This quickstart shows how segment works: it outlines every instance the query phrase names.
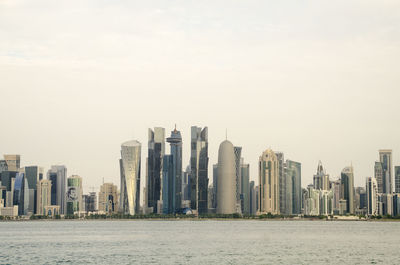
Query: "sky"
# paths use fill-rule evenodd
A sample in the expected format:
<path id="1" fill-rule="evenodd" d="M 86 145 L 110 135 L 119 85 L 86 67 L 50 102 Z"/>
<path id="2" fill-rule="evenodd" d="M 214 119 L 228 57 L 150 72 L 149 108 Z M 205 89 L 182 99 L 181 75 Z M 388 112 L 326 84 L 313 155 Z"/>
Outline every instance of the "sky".
<path id="1" fill-rule="evenodd" d="M 258 157 L 268 148 L 283 152 L 286 159 L 302 162 L 302 186 L 306 187 L 311 182 L 320 159 L 333 180 L 338 178 L 342 169 L 352 163 L 354 169 L 356 186 L 365 186 L 365 177 L 372 176 L 379 149 L 393 149 L 393 163 L 400 166 L 400 66 L 400 0 L 277 1 L 199 0 L 144 1 L 100 0 L 61 1 L 45 0 L 26 1 L 18 0 L 0 0 L 0 154 L 21 154 L 22 166 L 39 165 L 48 170 L 51 165 L 64 164 L 68 169 L 68 175 L 77 174 L 83 178 L 84 192 L 97 191 L 103 180 L 120 185 L 119 170 L 120 144 L 125 141 L 136 139 L 142 143 L 142 187 L 144 186 L 148 128 L 164 127 L 168 136 L 176 124 L 183 136 L 183 165 L 189 164 L 190 148 L 190 126 L 209 127 L 209 177 L 212 182 L 212 164 L 217 162 L 218 147 L 228 131 L 228 138 L 234 145 L 243 147 L 242 155 L 250 167 L 251 180 L 258 180 Z"/>

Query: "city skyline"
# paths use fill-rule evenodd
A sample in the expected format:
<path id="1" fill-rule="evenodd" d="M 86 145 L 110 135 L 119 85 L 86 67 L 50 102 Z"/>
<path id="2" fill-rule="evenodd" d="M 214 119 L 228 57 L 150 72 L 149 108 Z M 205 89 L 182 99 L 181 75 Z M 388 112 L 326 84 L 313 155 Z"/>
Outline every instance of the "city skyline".
<path id="1" fill-rule="evenodd" d="M 66 164 L 71 173 L 83 176 L 88 187 L 98 186 L 98 178 L 119 184 L 119 167 L 113 162 L 120 158 L 118 145 L 128 139 L 137 139 L 143 143 L 143 150 L 147 149 L 146 129 L 157 125 L 171 131 L 175 123 L 182 132 L 184 167 L 189 161 L 190 125 L 209 126 L 209 163 L 216 163 L 219 143 L 224 139 L 226 128 L 230 140 L 242 148 L 242 154 L 250 165 L 250 180 L 256 180 L 257 164 L 260 151 L 268 148 L 285 153 L 286 157 L 301 162 L 304 183 L 310 182 L 320 159 L 331 178 L 338 178 L 344 165 L 354 164 L 356 186 L 362 185 L 365 177 L 372 176 L 376 150 L 387 148 L 400 151 L 400 119 L 397 100 L 400 96 L 398 68 L 400 39 L 396 25 L 400 24 L 398 1 L 325 1 L 316 3 L 253 1 L 244 3 L 228 1 L 167 3 L 161 1 L 96 3 L 82 1 L 72 6 L 60 0 L 60 5 L 40 0 L 34 2 L 4 0 L 0 5 L 0 62 L 1 98 L 0 113 L 13 113 L 1 116 L 7 129 L 0 131 L 1 153 L 21 154 L 25 165 L 39 165 L 47 168 L 55 164 Z M 400 164 L 400 157 L 393 153 L 393 164 Z M 146 168 L 143 158 L 141 168 Z"/>

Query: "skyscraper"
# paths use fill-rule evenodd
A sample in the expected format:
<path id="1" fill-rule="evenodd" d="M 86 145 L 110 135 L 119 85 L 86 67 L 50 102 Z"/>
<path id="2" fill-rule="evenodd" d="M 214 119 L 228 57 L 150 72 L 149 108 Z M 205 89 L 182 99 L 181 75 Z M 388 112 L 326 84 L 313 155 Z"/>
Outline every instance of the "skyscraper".
<path id="1" fill-rule="evenodd" d="M 172 182 L 170 187 L 172 194 L 172 213 L 176 213 L 181 209 L 182 199 L 182 188 L 181 190 L 182 184 L 182 139 L 180 131 L 177 131 L 175 126 L 175 129 L 171 133 L 171 137 L 167 138 L 167 142 L 170 143 L 170 151 L 172 162 L 172 173 L 171 171 L 172 178 Z"/>
<path id="2" fill-rule="evenodd" d="M 29 200 L 28 183 L 24 173 L 17 173 L 14 184 L 13 195 L 13 204 L 14 206 L 18 206 L 18 215 L 27 215 L 28 213 Z"/>
<path id="3" fill-rule="evenodd" d="M 250 165 L 244 163 L 243 158 L 241 160 L 241 167 L 240 165 L 241 171 L 241 180 L 240 184 L 241 184 L 240 196 L 241 208 L 241 212 L 244 214 L 250 214 Z"/>
<path id="4" fill-rule="evenodd" d="M 4 159 L 6 162 L 8 169 L 8 171 L 18 171 L 20 168 L 20 155 L 4 155 Z"/>
<path id="5" fill-rule="evenodd" d="M 278 170 L 279 190 L 279 205 L 280 213 L 284 214 L 286 211 L 285 207 L 286 205 L 286 193 L 287 195 L 286 188 L 286 175 L 285 168 L 286 166 L 284 160 L 284 154 L 281 152 L 276 152 L 275 155 L 277 156 L 278 166 Z"/>
<path id="6" fill-rule="evenodd" d="M 47 214 L 45 210 L 46 206 L 50 206 L 51 204 L 51 180 L 41 179 L 37 184 L 37 214 L 40 215 L 45 215 Z"/>
<path id="7" fill-rule="evenodd" d="M 388 194 L 392 194 L 393 189 L 392 188 L 392 172 L 393 168 L 392 163 L 392 150 L 379 150 L 380 163 L 382 164 L 382 183 L 383 191 L 382 193 Z"/>
<path id="8" fill-rule="evenodd" d="M 382 163 L 377 161 L 376 160 L 374 167 L 374 175 L 377 183 L 378 193 L 383 193 L 384 189 L 383 168 Z"/>
<path id="9" fill-rule="evenodd" d="M 212 208 L 216 209 L 217 207 L 217 196 L 218 178 L 218 164 L 214 164 L 213 167 L 213 203 Z"/>
<path id="10" fill-rule="evenodd" d="M 395 166 L 395 193 L 400 193 L 400 166 Z M 400 210 L 399 208 L 399 212 L 400 214 Z"/>
<path id="11" fill-rule="evenodd" d="M 71 175 L 73 176 L 68 177 L 67 182 L 66 204 L 66 214 L 69 215 L 73 215 L 82 211 L 84 211 L 83 206 L 82 197 L 83 193 L 82 186 L 82 179 L 80 176 L 76 175 Z"/>
<path id="12" fill-rule="evenodd" d="M 48 179 L 51 180 L 52 184 L 51 193 L 51 205 L 59 205 L 60 207 L 60 214 L 66 214 L 66 195 L 67 173 L 67 168 L 63 165 L 53 165 L 55 166 L 51 166 L 51 168 L 48 172 Z"/>
<path id="13" fill-rule="evenodd" d="M 327 174 L 326 173 L 322 165 L 322 163 L 323 162 L 319 161 L 317 169 L 317 173 L 318 174 L 314 175 L 314 185 L 314 189 L 319 190 L 327 190 L 331 189 L 329 187 L 330 182 L 329 181 L 329 175 Z"/>
<path id="14" fill-rule="evenodd" d="M 191 208 L 196 211 L 200 214 L 208 212 L 208 160 L 209 162 L 208 153 L 208 130 L 207 126 L 202 129 L 193 125 L 191 128 L 191 156 L 190 160 L 191 168 L 190 189 L 191 203 Z"/>
<path id="15" fill-rule="evenodd" d="M 241 213 L 241 155 L 242 147 L 235 146 L 234 148 L 235 162 L 235 175 L 236 181 L 235 179 L 236 197 L 236 208 L 238 213 Z"/>
<path id="16" fill-rule="evenodd" d="M 342 196 L 341 196 L 343 200 L 346 200 L 346 212 L 351 214 L 355 214 L 354 201 L 354 171 L 352 166 L 351 166 L 344 168 L 341 173 L 341 184 Z"/>
<path id="17" fill-rule="evenodd" d="M 367 177 L 366 180 L 366 185 L 367 209 L 367 213 L 369 216 L 378 214 L 378 198 L 377 200 L 378 194 L 378 185 L 375 177 Z"/>
<path id="18" fill-rule="evenodd" d="M 147 184 L 146 188 L 147 196 L 147 206 L 153 210 L 153 213 L 161 212 L 161 209 L 158 209 L 158 205 L 162 199 L 162 180 L 163 162 L 163 158 L 165 154 L 165 129 L 160 127 L 155 127 L 153 132 L 150 128 L 148 131 L 148 147 L 147 170 Z"/>
<path id="19" fill-rule="evenodd" d="M 118 190 L 117 186 L 112 183 L 104 183 L 100 186 L 100 190 L 98 196 L 98 208 L 99 212 L 103 212 L 109 214 L 116 213 L 118 210 L 119 205 L 118 202 Z"/>
<path id="20" fill-rule="evenodd" d="M 236 176 L 235 159 L 234 148 L 231 142 L 226 140 L 221 143 L 219 147 L 218 158 L 218 181 L 217 202 L 217 208 L 216 212 L 219 214 L 232 214 L 236 212 Z"/>
<path id="21" fill-rule="evenodd" d="M 277 157 L 274 152 L 270 149 L 268 149 L 260 156 L 259 161 L 259 214 L 265 214 L 269 213 L 274 214 L 280 214 L 279 189 L 279 176 L 278 161 Z"/>
<path id="22" fill-rule="evenodd" d="M 121 180 L 120 203 L 120 211 L 125 214 L 135 215 L 139 213 L 140 207 L 140 181 L 141 149 L 141 145 L 139 141 L 134 140 L 132 141 L 124 142 L 121 146 L 120 172 Z"/>
<path id="23" fill-rule="evenodd" d="M 301 206 L 302 200 L 301 175 L 301 163 L 290 160 L 286 160 L 286 214 L 292 215 L 293 214 L 301 214 L 302 204 Z"/>
<path id="24" fill-rule="evenodd" d="M 250 213 L 251 215 L 255 215 L 257 212 L 257 188 L 254 181 L 251 181 L 250 184 Z"/>
<path id="25" fill-rule="evenodd" d="M 28 188 L 33 191 L 33 200 L 30 200 L 30 206 L 29 206 L 31 213 L 32 211 L 35 215 L 37 212 L 37 185 L 42 178 L 43 180 L 43 176 L 44 172 L 42 167 L 34 166 L 27 166 L 29 167 L 25 167 L 25 173 L 28 183 Z"/>

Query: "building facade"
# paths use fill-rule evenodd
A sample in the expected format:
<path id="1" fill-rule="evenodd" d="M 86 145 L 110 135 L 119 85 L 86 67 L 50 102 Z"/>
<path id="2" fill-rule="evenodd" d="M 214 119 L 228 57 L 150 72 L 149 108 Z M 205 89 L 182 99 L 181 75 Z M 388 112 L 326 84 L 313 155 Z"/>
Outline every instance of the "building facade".
<path id="1" fill-rule="evenodd" d="M 83 194 L 82 183 L 82 179 L 80 176 L 76 175 L 71 175 L 73 176 L 68 177 L 67 182 L 66 203 L 66 214 L 69 215 L 73 215 L 80 212 L 84 211 L 83 206 L 82 198 Z"/>
<path id="2" fill-rule="evenodd" d="M 119 209 L 118 196 L 118 190 L 117 186 L 112 183 L 104 183 L 100 186 L 100 190 L 98 196 L 98 211 L 103 213 L 110 214 L 117 213 Z M 89 206 L 87 211 L 91 210 Z"/>
<path id="3" fill-rule="evenodd" d="M 51 180 L 52 185 L 51 192 L 51 205 L 59 205 L 60 207 L 59 212 L 62 216 L 62 214 L 66 214 L 66 194 L 67 188 L 66 190 L 67 184 L 67 168 L 63 165 L 53 165 L 46 175 L 48 175 L 48 179 Z"/>
<path id="4" fill-rule="evenodd" d="M 51 188 L 52 184 L 50 180 L 44 179 L 42 179 L 38 181 L 37 186 L 37 214 L 40 215 L 46 215 L 46 206 L 50 206 L 51 204 Z"/>
<path id="5" fill-rule="evenodd" d="M 301 176 L 301 163 L 290 160 L 286 160 L 286 203 L 285 207 L 286 211 L 285 213 L 291 215 L 296 215 L 301 214 L 302 205 L 302 199 Z"/>
<path id="6" fill-rule="evenodd" d="M 268 149 L 260 156 L 259 161 L 259 214 L 265 214 L 269 213 L 272 214 L 280 214 L 279 187 L 279 166 L 277 157 L 274 152 L 270 149 Z"/>
<path id="7" fill-rule="evenodd" d="M 341 188 L 342 194 L 341 199 L 346 200 L 346 213 L 353 214 L 355 214 L 354 199 L 354 171 L 352 166 L 351 166 L 344 168 L 341 173 Z"/>

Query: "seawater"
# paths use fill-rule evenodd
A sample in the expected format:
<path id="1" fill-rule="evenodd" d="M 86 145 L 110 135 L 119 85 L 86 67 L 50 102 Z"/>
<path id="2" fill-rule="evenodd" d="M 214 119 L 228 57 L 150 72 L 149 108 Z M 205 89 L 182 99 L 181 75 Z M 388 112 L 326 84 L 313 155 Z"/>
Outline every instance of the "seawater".
<path id="1" fill-rule="evenodd" d="M 302 221 L 217 221 L 213 220 L 191 221 L 161 221 L 157 220 L 109 221 L 73 221 L 0 222 L 0 264 L 7 264 L 209 264 L 400 264 L 400 222 Z"/>

